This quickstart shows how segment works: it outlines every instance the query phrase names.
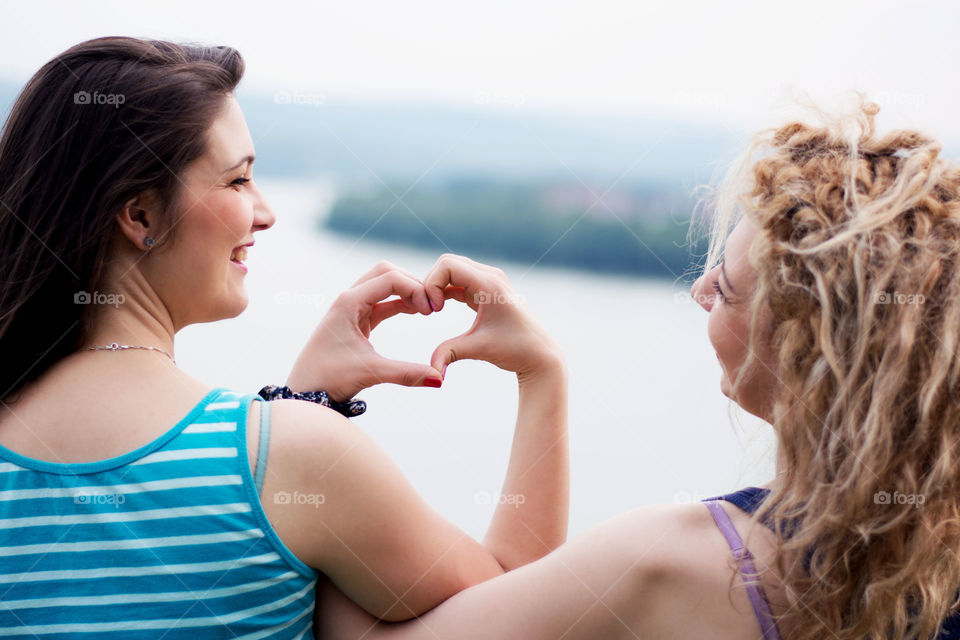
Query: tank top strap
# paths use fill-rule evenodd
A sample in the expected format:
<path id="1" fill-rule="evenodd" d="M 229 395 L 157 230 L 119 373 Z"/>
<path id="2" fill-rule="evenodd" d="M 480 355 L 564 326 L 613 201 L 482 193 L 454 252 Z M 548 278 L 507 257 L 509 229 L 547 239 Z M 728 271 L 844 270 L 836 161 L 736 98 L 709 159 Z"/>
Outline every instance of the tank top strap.
<path id="1" fill-rule="evenodd" d="M 259 400 L 260 412 L 260 422 L 258 447 L 254 475 L 254 481 L 257 494 L 261 495 L 265 475 L 269 449 L 271 424 L 270 419 L 270 403 L 258 397 L 253 400 Z"/>
<path id="2" fill-rule="evenodd" d="M 757 581 L 757 572 L 751 555 L 729 517 L 718 500 L 703 501 L 711 514 L 717 526 L 723 535 L 737 563 L 738 570 L 744 580 L 748 597 L 762 632 L 762 639 L 767 640 L 780 640 L 780 635 L 761 585 Z"/>

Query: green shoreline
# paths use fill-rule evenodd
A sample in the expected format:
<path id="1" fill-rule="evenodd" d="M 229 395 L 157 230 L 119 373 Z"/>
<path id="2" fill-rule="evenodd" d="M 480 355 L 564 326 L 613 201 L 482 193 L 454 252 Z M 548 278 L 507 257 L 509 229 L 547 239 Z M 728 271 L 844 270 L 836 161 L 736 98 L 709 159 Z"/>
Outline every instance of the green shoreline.
<path id="1" fill-rule="evenodd" d="M 615 215 L 608 211 L 596 213 L 583 207 L 548 207 L 543 204 L 543 186 L 470 181 L 453 183 L 410 191 L 399 203 L 393 194 L 404 191 L 383 189 L 372 193 L 349 193 L 339 197 L 321 224 L 327 230 L 356 237 L 363 237 L 434 251 L 466 254 L 482 259 L 505 259 L 521 264 L 565 267 L 614 274 L 678 278 L 690 272 L 696 261 L 687 240 L 688 218 L 679 222 L 663 211 L 642 215 Z"/>

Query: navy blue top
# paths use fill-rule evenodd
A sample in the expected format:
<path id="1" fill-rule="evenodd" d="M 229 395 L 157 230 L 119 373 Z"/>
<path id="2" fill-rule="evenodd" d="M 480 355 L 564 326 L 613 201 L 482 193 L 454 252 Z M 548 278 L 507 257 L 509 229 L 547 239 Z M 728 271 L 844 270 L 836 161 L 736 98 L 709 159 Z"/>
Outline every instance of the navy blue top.
<path id="1" fill-rule="evenodd" d="M 752 515 L 757 511 L 770 492 L 766 489 L 755 487 L 748 487 L 736 492 L 714 498 L 732 503 L 740 509 Z M 960 640 L 960 612 L 947 618 L 944 622 L 938 640 Z"/>

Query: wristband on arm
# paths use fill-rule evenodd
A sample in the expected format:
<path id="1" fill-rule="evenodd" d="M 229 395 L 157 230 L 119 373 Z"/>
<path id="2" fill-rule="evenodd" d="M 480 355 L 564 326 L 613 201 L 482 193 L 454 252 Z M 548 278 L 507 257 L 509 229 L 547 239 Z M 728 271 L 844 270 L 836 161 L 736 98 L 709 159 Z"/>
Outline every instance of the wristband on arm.
<path id="1" fill-rule="evenodd" d="M 353 399 L 341 402 L 331 400 L 327 392 L 322 390 L 318 391 L 296 392 L 285 386 L 266 385 L 257 394 L 267 401 L 278 399 L 298 399 L 323 405 L 349 418 L 358 416 L 364 413 L 367 407 L 366 402 L 361 400 Z"/>

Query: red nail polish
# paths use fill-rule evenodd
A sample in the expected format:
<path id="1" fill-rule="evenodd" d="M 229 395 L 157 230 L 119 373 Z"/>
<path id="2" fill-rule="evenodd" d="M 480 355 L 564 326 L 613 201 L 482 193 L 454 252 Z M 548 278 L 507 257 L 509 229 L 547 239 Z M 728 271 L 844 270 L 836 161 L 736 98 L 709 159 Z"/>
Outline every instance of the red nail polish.
<path id="1" fill-rule="evenodd" d="M 440 388 L 442 384 L 442 380 L 438 378 L 426 378 L 424 381 L 424 386 L 429 387 L 436 388 Z"/>

